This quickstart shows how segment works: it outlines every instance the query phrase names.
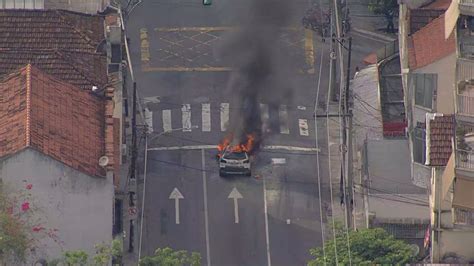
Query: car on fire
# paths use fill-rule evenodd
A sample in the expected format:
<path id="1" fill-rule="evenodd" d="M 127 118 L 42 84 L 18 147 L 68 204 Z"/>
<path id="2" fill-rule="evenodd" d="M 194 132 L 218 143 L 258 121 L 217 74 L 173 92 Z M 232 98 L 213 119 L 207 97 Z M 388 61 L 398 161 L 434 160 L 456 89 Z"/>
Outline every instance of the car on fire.
<path id="1" fill-rule="evenodd" d="M 219 168 L 219 174 L 222 178 L 228 175 L 240 175 L 251 176 L 251 165 L 252 153 L 254 152 L 256 145 L 256 140 L 254 134 L 247 134 L 244 139 L 238 141 L 233 138 L 233 134 L 229 134 L 217 147 L 218 152 L 217 157 Z"/>
<path id="2" fill-rule="evenodd" d="M 232 146 L 227 146 L 222 152 L 219 158 L 219 174 L 222 178 L 228 175 L 239 175 L 251 176 L 251 167 L 250 158 L 249 154 L 245 151 L 232 149 Z"/>

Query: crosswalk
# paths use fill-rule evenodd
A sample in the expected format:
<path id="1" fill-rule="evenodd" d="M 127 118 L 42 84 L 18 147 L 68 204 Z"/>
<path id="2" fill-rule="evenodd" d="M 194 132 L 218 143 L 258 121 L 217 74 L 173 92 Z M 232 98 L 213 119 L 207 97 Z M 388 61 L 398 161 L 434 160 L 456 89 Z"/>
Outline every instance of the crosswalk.
<path id="1" fill-rule="evenodd" d="M 166 109 L 155 110 L 146 116 L 154 115 L 155 119 L 152 118 L 148 119 L 151 123 L 155 122 L 155 131 L 159 131 L 161 126 L 162 131 L 167 132 L 177 130 L 181 130 L 184 132 L 190 132 L 194 130 L 199 130 L 203 132 L 211 132 L 212 129 L 224 132 L 229 131 L 229 126 L 231 111 L 231 107 L 230 103 L 203 103 L 199 104 L 182 104 L 180 108 Z M 277 110 L 272 112 L 268 104 L 260 103 L 259 108 L 262 121 L 262 131 L 267 132 L 270 128 L 270 123 L 283 135 L 289 135 L 292 130 L 302 137 L 310 137 L 310 128 L 308 123 L 311 113 L 305 112 L 306 108 L 302 109 L 299 105 L 296 110 L 291 110 L 291 107 L 284 105 L 279 105 Z M 218 120 L 219 128 L 213 120 Z M 180 122 L 175 121 L 181 116 Z M 274 125 L 278 122 L 278 127 Z M 201 123 L 196 123 L 198 121 Z"/>

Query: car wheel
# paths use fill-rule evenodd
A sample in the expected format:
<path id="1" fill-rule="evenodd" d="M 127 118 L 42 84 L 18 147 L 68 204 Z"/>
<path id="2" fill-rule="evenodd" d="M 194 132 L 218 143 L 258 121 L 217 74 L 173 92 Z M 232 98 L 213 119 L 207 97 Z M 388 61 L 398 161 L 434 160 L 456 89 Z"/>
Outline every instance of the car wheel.
<path id="1" fill-rule="evenodd" d="M 224 171 L 220 170 L 219 171 L 219 176 L 222 177 L 226 177 L 226 173 Z"/>
<path id="2" fill-rule="evenodd" d="M 251 171 L 248 171 L 245 175 L 245 176 L 250 177 L 251 175 Z"/>

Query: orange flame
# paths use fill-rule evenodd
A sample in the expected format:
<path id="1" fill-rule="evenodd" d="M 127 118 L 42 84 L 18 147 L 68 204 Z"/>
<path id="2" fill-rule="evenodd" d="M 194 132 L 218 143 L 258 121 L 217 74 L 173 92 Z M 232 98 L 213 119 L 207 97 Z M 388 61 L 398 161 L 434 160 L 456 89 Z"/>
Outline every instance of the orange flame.
<path id="1" fill-rule="evenodd" d="M 234 152 L 246 152 L 250 153 L 253 150 L 255 142 L 255 136 L 252 134 L 247 134 L 245 143 L 242 143 L 231 146 L 231 150 Z M 219 152 L 223 152 L 230 144 L 232 139 L 232 134 L 223 139 L 223 141 L 219 144 L 218 144 L 217 148 Z"/>

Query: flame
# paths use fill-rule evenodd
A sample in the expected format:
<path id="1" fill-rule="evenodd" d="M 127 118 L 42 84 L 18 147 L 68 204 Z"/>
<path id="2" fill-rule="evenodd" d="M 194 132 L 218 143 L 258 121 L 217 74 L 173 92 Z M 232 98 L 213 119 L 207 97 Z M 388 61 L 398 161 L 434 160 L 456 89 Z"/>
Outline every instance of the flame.
<path id="1" fill-rule="evenodd" d="M 255 142 L 255 136 L 252 134 L 248 134 L 247 133 L 245 142 L 234 145 L 231 146 L 231 150 L 234 152 L 244 152 L 251 153 L 254 148 Z M 217 150 L 218 148 L 219 153 L 223 152 L 227 147 L 231 145 L 232 135 L 232 134 L 223 139 L 221 143 L 217 145 Z M 220 153 L 218 156 L 221 157 Z"/>

